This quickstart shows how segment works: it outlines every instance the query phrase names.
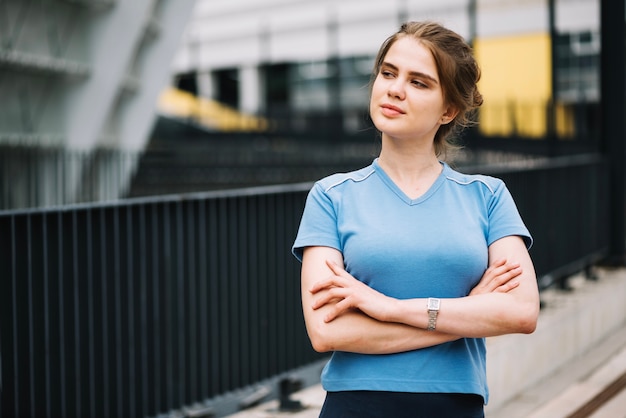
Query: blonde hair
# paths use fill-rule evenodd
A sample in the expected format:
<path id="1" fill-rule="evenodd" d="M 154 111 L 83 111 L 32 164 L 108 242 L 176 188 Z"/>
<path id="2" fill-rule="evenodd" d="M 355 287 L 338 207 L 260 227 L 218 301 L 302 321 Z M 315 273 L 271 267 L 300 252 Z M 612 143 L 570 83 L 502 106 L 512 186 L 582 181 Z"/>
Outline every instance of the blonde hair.
<path id="1" fill-rule="evenodd" d="M 393 44 L 402 37 L 412 37 L 429 49 L 435 61 L 445 102 L 459 112 L 449 124 L 442 124 L 435 135 L 434 143 L 437 156 L 444 155 L 456 146 L 452 141 L 452 134 L 459 131 L 463 128 L 473 124 L 473 113 L 483 102 L 482 96 L 478 90 L 477 85 L 481 75 L 480 69 L 473 55 L 471 48 L 461 36 L 437 23 L 436 22 L 409 22 L 402 24 L 398 31 L 384 41 L 380 48 L 375 61 L 372 82 L 377 77 L 386 55 Z"/>

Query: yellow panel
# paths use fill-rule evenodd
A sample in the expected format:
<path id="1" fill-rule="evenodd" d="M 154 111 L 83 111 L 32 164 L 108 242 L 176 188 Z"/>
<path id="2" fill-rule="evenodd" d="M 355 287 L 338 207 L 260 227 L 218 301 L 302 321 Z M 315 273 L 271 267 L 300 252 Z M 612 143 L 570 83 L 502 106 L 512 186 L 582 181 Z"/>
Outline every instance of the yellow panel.
<path id="1" fill-rule="evenodd" d="M 572 139 L 575 134 L 575 118 L 573 105 L 560 104 L 555 107 L 555 117 L 556 131 L 558 135 L 559 139 Z"/>
<path id="2" fill-rule="evenodd" d="M 194 121 L 209 128 L 213 128 L 223 131 L 266 131 L 269 127 L 269 123 L 266 119 L 240 113 L 236 110 L 225 105 L 212 100 L 196 97 L 190 93 L 173 88 L 169 88 L 161 93 L 158 103 L 158 110 L 163 113 L 176 117 Z"/>
<path id="3" fill-rule="evenodd" d="M 546 131 L 546 106 L 551 96 L 551 63 L 550 42 L 549 33 L 541 33 L 497 38 L 477 39 L 475 43 L 475 52 L 482 70 L 482 76 L 479 88 L 485 100 L 480 113 L 480 128 L 483 133 L 490 135 L 508 135 L 516 133 L 526 137 L 542 137 Z"/>

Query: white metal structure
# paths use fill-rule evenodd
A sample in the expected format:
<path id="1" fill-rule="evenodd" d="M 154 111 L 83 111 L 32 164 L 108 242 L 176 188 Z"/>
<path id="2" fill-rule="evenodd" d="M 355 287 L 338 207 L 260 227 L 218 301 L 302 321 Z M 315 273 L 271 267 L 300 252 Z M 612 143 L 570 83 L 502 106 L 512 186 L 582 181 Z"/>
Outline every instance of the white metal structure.
<path id="1" fill-rule="evenodd" d="M 89 193 L 94 200 L 117 198 L 124 187 L 133 164 L 133 158 L 93 159 L 101 149 L 133 155 L 145 146 L 155 115 L 155 103 L 170 74 L 170 63 L 196 0 L 1 0 L 0 5 L 0 89 L 3 99 L 0 105 L 0 145 L 5 150 L 0 191 L 4 201 L 12 201 L 11 207 L 68 203 L 81 200 L 81 190 L 95 185 L 82 185 L 86 172 L 100 179 Z M 63 151 L 81 157 L 61 165 L 53 164 L 40 155 L 26 168 L 11 153 L 11 147 Z M 20 191 L 27 189 L 37 196 L 23 196 Z M 36 192 L 25 183 L 37 183 Z"/>

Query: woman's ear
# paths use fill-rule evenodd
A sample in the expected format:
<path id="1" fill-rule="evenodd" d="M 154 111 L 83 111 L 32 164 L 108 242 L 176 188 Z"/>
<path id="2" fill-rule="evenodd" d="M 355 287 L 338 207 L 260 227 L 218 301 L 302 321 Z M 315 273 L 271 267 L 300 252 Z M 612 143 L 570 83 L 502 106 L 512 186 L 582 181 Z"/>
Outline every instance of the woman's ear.
<path id="1" fill-rule="evenodd" d="M 458 115 L 459 111 L 453 106 L 448 106 L 445 111 L 441 118 L 441 124 L 447 124 L 454 120 L 457 115 Z"/>

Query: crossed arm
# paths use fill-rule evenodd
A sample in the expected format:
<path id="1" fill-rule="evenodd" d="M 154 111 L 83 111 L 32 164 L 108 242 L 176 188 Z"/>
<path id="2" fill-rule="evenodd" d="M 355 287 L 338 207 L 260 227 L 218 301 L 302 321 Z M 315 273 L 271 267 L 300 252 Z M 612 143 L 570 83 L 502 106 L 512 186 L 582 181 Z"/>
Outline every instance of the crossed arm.
<path id="1" fill-rule="evenodd" d="M 418 349 L 435 345 L 465 337 L 483 337 L 514 333 L 530 333 L 534 331 L 539 311 L 539 298 L 533 265 L 522 238 L 510 235 L 495 242 L 489 248 L 489 266 L 478 284 L 467 297 L 443 299 L 437 321 L 437 331 L 426 331 L 428 320 L 425 299 L 413 299 L 401 300 L 385 296 L 354 278 L 343 269 L 343 258 L 339 251 L 326 247 L 309 247 L 304 250 L 302 269 L 302 303 L 307 330 L 314 349 L 319 352 L 334 351 L 344 351 L 371 354 L 386 354 Z"/>

